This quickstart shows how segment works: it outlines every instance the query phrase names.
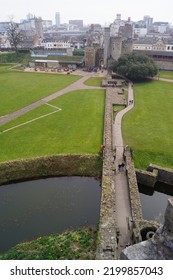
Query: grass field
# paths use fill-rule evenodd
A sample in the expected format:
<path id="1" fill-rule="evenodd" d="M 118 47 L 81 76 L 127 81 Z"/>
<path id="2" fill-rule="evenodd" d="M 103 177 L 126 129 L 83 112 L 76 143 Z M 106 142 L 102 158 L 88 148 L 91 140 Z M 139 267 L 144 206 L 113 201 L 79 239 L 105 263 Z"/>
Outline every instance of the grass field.
<path id="1" fill-rule="evenodd" d="M 113 118 L 115 118 L 117 113 L 125 108 L 125 106 L 123 105 L 114 105 L 113 108 Z"/>
<path id="2" fill-rule="evenodd" d="M 91 77 L 93 78 L 89 78 L 85 83 L 85 85 L 92 86 L 96 86 L 101 87 L 102 85 L 102 81 L 105 79 L 102 77 Z"/>
<path id="3" fill-rule="evenodd" d="M 81 90 L 67 93 L 48 103 L 63 109 L 61 111 L 12 130 L 0 134 L 0 161 L 4 161 L 23 158 L 27 158 L 54 154 L 85 153 L 92 153 L 90 154 L 98 153 L 102 142 L 104 115 L 104 102 L 105 94 L 104 90 Z M 56 109 L 43 104 L 42 106 L 0 127 L 1 132 L 22 123 L 49 113 L 55 111 Z"/>
<path id="4" fill-rule="evenodd" d="M 80 78 L 80 76 L 70 75 L 65 75 L 37 73 L 30 73 L 18 72 L 7 70 L 7 66 L 1 65 L 0 70 L 0 101 L 1 99 L 0 106 L 0 116 L 8 114 L 28 105 L 41 99 L 51 94 L 64 88 L 74 82 Z"/>
<path id="5" fill-rule="evenodd" d="M 0 132 L 4 131 L 0 136 L 0 161 L 64 153 L 98 153 L 102 141 L 104 110 L 104 90 L 81 90 L 68 93 L 48 103 L 63 110 L 57 111 L 55 107 L 44 105 L 0 127 Z M 172 84 L 159 81 L 150 81 L 145 83 L 136 83 L 134 87 L 135 97 L 135 108 L 126 115 L 123 119 L 123 132 L 124 142 L 132 147 L 136 167 L 145 169 L 150 163 L 173 168 L 173 147 L 172 143 L 173 135 L 173 116 L 172 112 L 173 96 Z M 0 69 L 1 101 L 0 105 L 1 115 L 14 111 L 62 88 L 79 78 L 72 75 L 58 75 L 31 73 L 24 73 L 7 71 L 7 66 L 1 64 Z M 85 84 L 99 87 L 103 78 L 91 78 Z M 34 121 L 7 131 L 5 131 L 12 128 L 34 119 Z"/>
<path id="6" fill-rule="evenodd" d="M 160 70 L 159 75 L 160 78 L 173 79 L 173 70 L 172 72 L 170 71 L 161 71 Z"/>
<path id="7" fill-rule="evenodd" d="M 173 128 L 173 115 L 172 111 L 173 97 L 173 88 L 171 83 L 169 83 L 158 81 L 150 81 L 150 82 L 135 84 L 134 88 L 135 96 L 135 108 L 127 114 L 125 116 L 123 120 L 123 135 L 125 143 L 129 145 L 133 150 L 133 154 L 135 162 L 135 166 L 139 168 L 145 168 L 151 163 L 172 168 L 173 168 Z"/>
<path id="8" fill-rule="evenodd" d="M 96 229 L 83 229 L 73 230 L 57 235 L 44 236 L 30 242 L 23 243 L 19 244 L 12 248 L 2 255 L 0 255 L 0 260 L 73 260 L 80 260 L 78 259 L 85 260 L 94 260 L 95 256 L 96 242 Z"/>

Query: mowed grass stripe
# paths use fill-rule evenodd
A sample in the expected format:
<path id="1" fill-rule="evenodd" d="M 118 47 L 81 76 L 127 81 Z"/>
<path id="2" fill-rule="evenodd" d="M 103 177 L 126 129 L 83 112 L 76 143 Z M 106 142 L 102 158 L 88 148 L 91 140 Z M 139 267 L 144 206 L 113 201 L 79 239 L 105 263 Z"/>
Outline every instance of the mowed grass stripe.
<path id="1" fill-rule="evenodd" d="M 17 159 L 57 154 L 65 154 L 72 153 L 76 154 L 85 153 L 89 153 L 94 154 L 99 152 L 103 137 L 104 110 L 105 90 L 81 90 L 67 93 L 48 103 L 63 109 L 56 114 L 51 115 L 43 119 L 30 123 L 27 125 L 0 135 L 0 161 L 5 161 Z M 30 112 L 27 117 L 34 117 L 34 111 Z M 24 116 L 20 117 L 20 122 L 25 118 Z M 6 124 L 0 129 L 5 130 Z M 16 120 L 13 124 L 18 121 Z"/>
<path id="2" fill-rule="evenodd" d="M 92 86 L 96 86 L 101 87 L 102 85 L 102 81 L 106 78 L 102 77 L 93 77 L 89 78 L 89 79 L 85 81 L 85 85 Z"/>
<path id="3" fill-rule="evenodd" d="M 2 116 L 11 113 L 20 109 L 45 97 L 66 87 L 80 78 L 80 76 L 71 75 L 39 73 L 32 73 L 16 72 L 8 70 L 5 71 L 3 66 L 0 69 L 0 101 L 1 99 L 0 106 L 0 116 Z"/>
<path id="4" fill-rule="evenodd" d="M 2 132 L 8 129 L 12 128 L 21 124 L 24 123 L 28 122 L 34 119 L 40 118 L 42 116 L 53 113 L 56 110 L 56 111 L 58 110 L 52 107 L 45 104 L 44 104 L 37 108 L 15 119 L 9 122 L 8 122 L 4 125 L 0 125 L 0 132 Z"/>
<path id="5" fill-rule="evenodd" d="M 173 72 L 171 71 L 160 71 L 157 76 L 159 76 L 161 78 L 172 79 L 173 81 Z"/>
<path id="6" fill-rule="evenodd" d="M 133 148 L 133 154 L 135 162 L 135 166 L 139 168 L 145 168 L 151 163 L 172 168 L 173 168 L 173 112 L 172 108 L 173 102 L 173 87 L 171 83 L 169 83 L 158 81 L 152 81 L 150 82 L 135 84 L 134 88 L 135 96 L 135 105 L 134 109 L 124 116 L 123 121 L 123 136 L 126 144 Z"/>
<path id="7" fill-rule="evenodd" d="M 60 111 L 62 110 L 58 108 L 56 108 L 58 109 L 54 111 L 40 116 L 29 120 L 25 122 L 23 122 L 15 126 L 9 128 L 5 130 L 4 130 L 1 132 L 0 133 L 6 133 L 14 129 L 16 129 L 22 126 L 27 125 L 31 123 L 47 117 L 51 115 L 59 112 Z"/>

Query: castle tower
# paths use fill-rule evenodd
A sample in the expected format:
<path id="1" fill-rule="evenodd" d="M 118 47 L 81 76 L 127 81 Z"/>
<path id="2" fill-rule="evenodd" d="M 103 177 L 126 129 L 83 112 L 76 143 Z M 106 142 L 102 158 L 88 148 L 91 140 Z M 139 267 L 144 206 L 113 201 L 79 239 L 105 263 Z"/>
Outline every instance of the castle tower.
<path id="1" fill-rule="evenodd" d="M 95 61 L 96 51 L 94 47 L 90 46 L 91 47 L 86 47 L 85 50 L 85 67 L 95 67 Z"/>
<path id="2" fill-rule="evenodd" d="M 121 36 L 117 37 L 119 36 L 115 37 L 111 37 L 111 41 L 110 39 L 111 45 L 110 47 L 111 51 L 111 56 L 114 60 L 118 60 L 122 53 L 122 38 Z"/>
<path id="3" fill-rule="evenodd" d="M 104 30 L 104 66 L 107 67 L 108 65 L 108 58 L 110 58 L 110 27 L 105 27 Z"/>

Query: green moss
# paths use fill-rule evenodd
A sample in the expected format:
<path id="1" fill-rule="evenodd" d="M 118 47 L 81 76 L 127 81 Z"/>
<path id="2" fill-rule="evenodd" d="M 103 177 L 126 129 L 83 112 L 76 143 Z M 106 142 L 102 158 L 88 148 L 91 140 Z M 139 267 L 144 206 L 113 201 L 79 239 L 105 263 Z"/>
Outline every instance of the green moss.
<path id="1" fill-rule="evenodd" d="M 52 176 L 86 176 L 99 178 L 101 176 L 102 168 L 102 158 L 98 155 L 58 155 L 54 156 L 44 157 L 22 160 L 5 162 L 0 164 L 0 185 L 5 184 L 16 181 L 20 181 L 29 180 L 35 178 L 40 178 Z"/>

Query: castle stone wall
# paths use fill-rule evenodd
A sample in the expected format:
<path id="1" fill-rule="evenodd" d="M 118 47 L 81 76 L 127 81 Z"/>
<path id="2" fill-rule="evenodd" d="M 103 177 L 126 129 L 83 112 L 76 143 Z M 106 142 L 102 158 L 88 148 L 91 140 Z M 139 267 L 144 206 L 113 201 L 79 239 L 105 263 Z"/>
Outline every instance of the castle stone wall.
<path id="1" fill-rule="evenodd" d="M 173 61 L 156 61 L 155 59 L 155 64 L 157 65 L 158 69 L 166 70 L 173 71 Z"/>
<path id="2" fill-rule="evenodd" d="M 88 67 L 94 67 L 95 65 L 95 59 L 96 51 L 94 47 L 88 47 L 86 48 L 85 49 L 85 66 Z"/>
<path id="3" fill-rule="evenodd" d="M 165 213 L 165 218 L 164 225 L 158 228 L 154 235 L 150 239 L 128 247 L 122 251 L 120 258 L 122 260 L 172 260 L 173 258 L 173 198 L 169 198 L 171 199 L 168 199 L 168 204 Z"/>
<path id="4" fill-rule="evenodd" d="M 100 221 L 99 226 L 97 247 L 96 254 L 96 259 L 118 259 L 117 252 L 117 223 L 116 219 L 115 190 L 114 184 L 115 168 L 114 164 L 116 155 L 116 151 L 113 150 L 113 134 L 112 130 L 113 126 L 113 104 L 126 105 L 127 102 L 123 95 L 119 93 L 120 88 L 116 87 L 111 88 L 107 88 L 106 93 L 105 117 L 104 136 L 104 142 L 103 140 L 104 148 L 103 155 L 104 159 L 103 163 L 102 184 L 102 193 L 100 213 Z M 125 154 L 126 165 L 127 169 L 127 173 L 129 185 L 130 199 L 132 209 L 133 223 L 134 226 L 133 237 L 134 242 L 139 242 L 141 239 L 140 231 L 142 222 L 143 221 L 140 201 L 138 188 L 136 178 L 134 165 L 131 156 L 131 154 L 127 151 Z"/>
<path id="5" fill-rule="evenodd" d="M 133 50 L 133 41 L 131 40 L 125 40 L 124 42 L 123 40 L 122 47 L 122 55 L 127 53 L 131 53 Z"/>
<path id="6" fill-rule="evenodd" d="M 131 152 L 127 150 L 126 149 L 124 153 L 124 157 L 126 164 L 126 169 L 128 181 L 129 189 L 130 200 L 132 213 L 134 228 L 134 240 L 135 242 L 139 242 L 141 240 L 140 231 L 140 225 L 143 220 L 141 203 L 139 193 L 136 176 L 135 170 L 134 163 L 131 156 Z"/>
<path id="7" fill-rule="evenodd" d="M 137 182 L 140 184 L 150 187 L 154 187 L 154 186 L 158 179 L 158 170 L 154 169 L 153 168 L 153 172 L 149 172 L 144 170 L 135 169 L 136 173 Z"/>
<path id="8" fill-rule="evenodd" d="M 114 158 L 114 154 L 112 148 L 113 147 L 112 142 L 112 124 L 113 118 L 112 101 L 113 95 L 112 91 L 108 90 L 106 92 L 105 116 L 104 133 L 104 137 L 103 141 L 104 147 L 103 154 L 104 160 L 103 160 L 102 183 L 102 193 L 100 213 L 100 218 L 98 236 L 98 244 L 96 252 L 96 259 L 100 260 L 103 259 L 117 259 L 116 252 L 117 243 L 116 238 L 116 222 L 114 218 L 115 216 L 115 206 L 114 202 L 115 192 L 113 184 L 114 173 L 113 166 Z"/>
<path id="9" fill-rule="evenodd" d="M 159 171 L 158 172 L 157 181 L 162 182 L 166 184 L 173 185 L 173 170 L 168 168 L 161 167 L 156 165 L 150 164 L 147 169 L 147 171 L 152 172 L 155 170 Z"/>
<path id="10" fill-rule="evenodd" d="M 113 60 L 118 60 L 122 53 L 122 37 L 111 37 L 110 45 L 111 47 L 111 58 L 115 59 Z"/>
<path id="11" fill-rule="evenodd" d="M 108 59 L 110 56 L 110 29 L 111 28 L 108 27 L 104 28 L 104 66 L 107 67 Z"/>

